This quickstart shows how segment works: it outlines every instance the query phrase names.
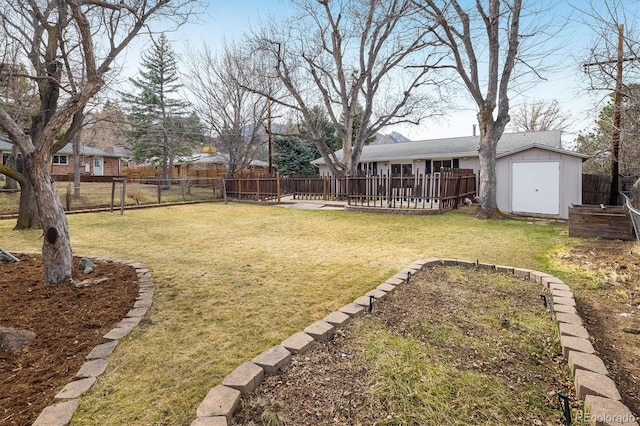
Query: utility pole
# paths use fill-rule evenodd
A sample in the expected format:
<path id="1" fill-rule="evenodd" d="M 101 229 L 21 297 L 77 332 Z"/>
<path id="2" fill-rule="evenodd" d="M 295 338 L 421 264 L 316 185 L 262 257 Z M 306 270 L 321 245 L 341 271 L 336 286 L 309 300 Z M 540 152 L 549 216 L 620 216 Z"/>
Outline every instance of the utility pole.
<path id="1" fill-rule="evenodd" d="M 622 99 L 623 77 L 623 62 L 638 60 L 638 57 L 624 58 L 623 51 L 624 25 L 619 23 L 618 28 L 617 59 L 613 60 L 603 61 L 583 64 L 585 69 L 591 66 L 596 66 L 616 64 L 616 79 L 614 97 L 613 116 L 611 142 L 610 146 L 611 156 L 610 162 L 611 168 L 611 181 L 609 205 L 617 205 L 619 196 L 619 164 L 620 140 L 622 121 Z"/>
<path id="2" fill-rule="evenodd" d="M 619 157 L 620 139 L 622 120 L 622 97 L 621 93 L 622 87 L 622 74 L 623 52 L 623 39 L 624 25 L 620 24 L 618 27 L 618 41 L 616 67 L 616 87 L 614 95 L 613 124 L 611 144 L 611 162 L 612 178 L 609 205 L 618 205 L 619 191 Z"/>
<path id="3" fill-rule="evenodd" d="M 268 130 L 267 128 L 268 138 L 268 170 L 270 177 L 273 173 L 272 160 L 272 128 L 271 105 L 271 100 L 267 98 L 267 122 Z"/>

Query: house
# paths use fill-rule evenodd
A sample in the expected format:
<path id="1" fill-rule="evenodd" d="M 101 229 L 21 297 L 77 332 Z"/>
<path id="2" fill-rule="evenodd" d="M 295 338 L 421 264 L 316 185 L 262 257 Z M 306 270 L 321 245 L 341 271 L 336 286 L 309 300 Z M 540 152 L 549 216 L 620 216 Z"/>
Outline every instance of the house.
<path id="1" fill-rule="evenodd" d="M 226 174 L 229 162 L 229 157 L 226 153 L 214 152 L 206 151 L 199 154 L 195 154 L 190 157 L 181 159 L 178 164 L 194 170 L 217 170 Z M 255 159 L 250 161 L 249 166 L 241 171 L 242 174 L 248 174 L 252 173 L 261 174 L 268 174 L 269 163 L 264 161 Z"/>
<path id="2" fill-rule="evenodd" d="M 496 167 L 498 209 L 507 213 L 537 215 L 567 219 L 569 206 L 582 203 L 582 163 L 588 156 L 561 148 L 561 131 L 534 132 L 505 133 L 498 144 Z M 411 176 L 439 172 L 442 167 L 472 169 L 479 175 L 478 136 L 459 137 L 365 146 L 358 165 L 358 172 L 370 175 L 390 174 L 400 176 Z M 322 158 L 312 161 L 319 169 L 320 174 L 330 174 L 330 170 Z M 341 149 L 335 153 L 339 158 L 343 154 Z"/>
<path id="3" fill-rule="evenodd" d="M 117 153 L 111 150 L 103 150 L 82 145 L 80 148 L 80 166 L 82 175 L 101 176 L 121 176 L 123 173 L 123 154 Z M 54 154 L 50 173 L 58 180 L 66 179 L 69 175 L 73 174 L 73 146 L 69 144 Z M 2 156 L 2 164 L 6 163 L 7 159 L 11 154 L 13 145 L 5 138 L 0 138 L 0 153 Z"/>

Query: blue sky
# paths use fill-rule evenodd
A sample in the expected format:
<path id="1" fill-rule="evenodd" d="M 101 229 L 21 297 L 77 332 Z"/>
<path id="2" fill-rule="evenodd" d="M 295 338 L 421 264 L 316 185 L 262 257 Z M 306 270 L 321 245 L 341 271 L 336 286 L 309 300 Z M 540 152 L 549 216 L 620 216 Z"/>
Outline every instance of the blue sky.
<path id="1" fill-rule="evenodd" d="M 574 123 L 570 133 L 565 137 L 565 141 L 573 140 L 575 132 L 592 127 L 596 114 L 594 106 L 604 97 L 604 93 L 589 93 L 585 91 L 584 76 L 580 68 L 584 51 L 596 37 L 592 30 L 584 23 L 584 19 L 576 9 L 589 9 L 592 2 L 585 0 L 554 0 L 550 11 L 562 17 L 572 15 L 571 19 L 554 40 L 554 53 L 548 57 L 557 65 L 554 70 L 544 74 L 545 80 L 517 96 L 512 97 L 511 105 L 516 106 L 524 101 L 557 99 L 562 110 L 571 116 Z M 238 39 L 251 27 L 257 27 L 263 22 L 273 19 L 283 19 L 293 10 L 288 0 L 209 0 L 207 12 L 201 18 L 201 22 L 186 25 L 177 31 L 168 35 L 175 50 L 180 53 L 186 45 L 197 48 L 204 42 L 214 47 L 222 45 L 223 41 L 230 41 Z M 470 134 L 476 121 L 474 103 L 468 100 L 461 100 L 460 105 L 470 105 L 467 109 L 450 112 L 447 117 L 436 122 L 428 120 L 419 126 L 393 128 L 386 131 L 396 130 L 413 140 L 462 136 Z M 637 16 L 640 14 L 640 0 L 619 0 Z M 130 65 L 135 62 L 135 47 L 128 55 L 127 61 Z M 593 0 L 594 5 L 600 5 L 603 0 Z"/>

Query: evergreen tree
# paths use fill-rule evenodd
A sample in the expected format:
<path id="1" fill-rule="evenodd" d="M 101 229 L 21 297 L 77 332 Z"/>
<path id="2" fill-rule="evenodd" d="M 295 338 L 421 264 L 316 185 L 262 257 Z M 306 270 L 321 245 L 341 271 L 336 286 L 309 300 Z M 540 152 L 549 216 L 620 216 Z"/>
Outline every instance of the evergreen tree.
<path id="1" fill-rule="evenodd" d="M 618 159 L 620 174 L 624 176 L 640 176 L 640 84 L 633 83 L 624 88 L 622 102 L 622 120 L 619 158 Z M 611 172 L 611 139 L 613 131 L 613 93 L 608 102 L 601 110 L 595 126 L 592 130 L 580 133 L 575 142 L 577 151 L 581 153 L 589 154 L 590 158 L 583 165 L 584 173 L 607 174 Z"/>
<path id="2" fill-rule="evenodd" d="M 279 137 L 274 140 L 274 147 L 273 160 L 274 164 L 280 173 L 288 176 L 295 175 L 317 175 L 318 171 L 316 167 L 310 164 L 311 161 L 321 156 L 306 125 L 306 121 L 293 125 L 289 125 L 287 130 L 288 136 Z M 311 108 L 311 113 L 313 117 L 313 126 L 319 134 L 321 132 L 324 145 L 328 147 L 332 152 L 339 149 L 335 128 L 331 123 L 325 111 L 319 106 L 315 106 Z"/>
<path id="3" fill-rule="evenodd" d="M 317 175 L 318 169 L 309 162 L 319 157 L 318 151 L 313 144 L 305 143 L 299 138 L 294 136 L 284 136 L 275 138 L 274 143 L 273 162 L 277 170 L 284 176 L 304 175 L 306 176 Z"/>
<path id="4" fill-rule="evenodd" d="M 134 161 L 138 162 L 149 161 L 162 165 L 162 178 L 164 185 L 170 185 L 172 164 L 178 157 L 191 155 L 195 146 L 202 138 L 202 130 L 196 117 L 189 113 L 190 103 L 180 99 L 177 92 L 182 86 L 179 81 L 176 56 L 163 33 L 150 50 L 142 55 L 140 77 L 129 79 L 135 90 L 131 93 L 121 93 L 123 101 L 128 107 L 130 127 L 127 134 Z"/>

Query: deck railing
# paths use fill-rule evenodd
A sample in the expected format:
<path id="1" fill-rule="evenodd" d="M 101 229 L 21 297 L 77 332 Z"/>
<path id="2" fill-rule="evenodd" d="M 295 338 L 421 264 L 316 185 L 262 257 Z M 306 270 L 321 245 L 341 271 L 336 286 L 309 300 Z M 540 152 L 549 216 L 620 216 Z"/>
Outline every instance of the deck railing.
<path id="1" fill-rule="evenodd" d="M 473 170 L 463 169 L 444 169 L 439 172 L 425 175 L 397 176 L 389 175 L 342 177 L 323 176 L 309 177 L 282 177 L 278 175 L 267 177 L 225 179 L 226 197 L 244 200 L 263 201 L 271 200 L 279 202 L 282 196 L 291 195 L 294 199 L 307 200 L 340 200 L 347 201 L 349 205 L 370 207 L 404 209 L 434 209 L 445 210 L 454 209 L 467 198 L 472 199 L 476 194 L 476 178 Z"/>

